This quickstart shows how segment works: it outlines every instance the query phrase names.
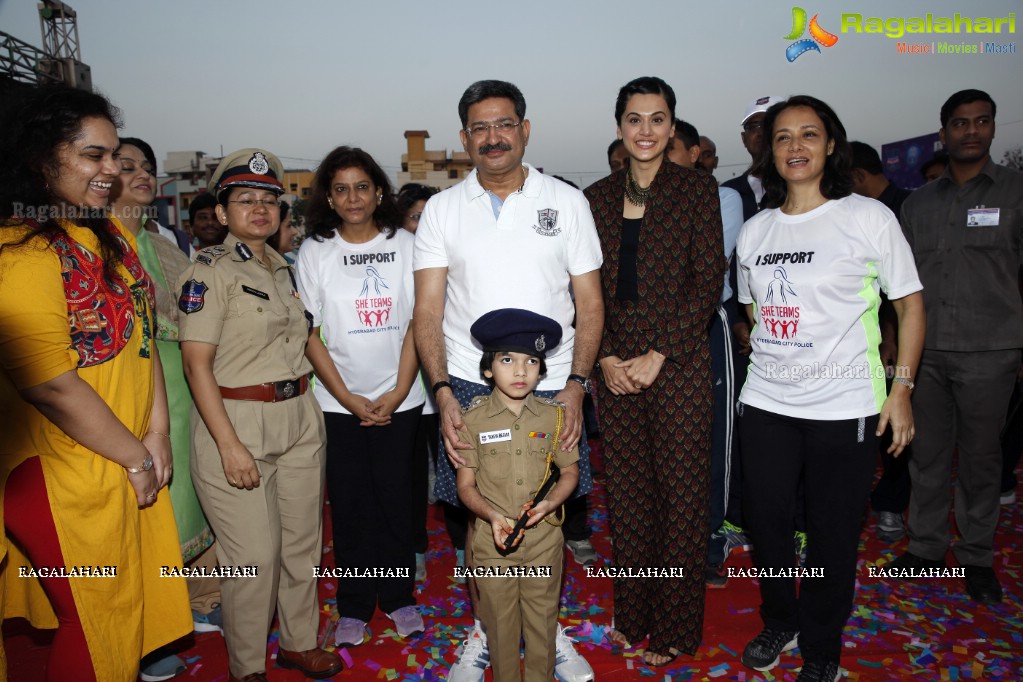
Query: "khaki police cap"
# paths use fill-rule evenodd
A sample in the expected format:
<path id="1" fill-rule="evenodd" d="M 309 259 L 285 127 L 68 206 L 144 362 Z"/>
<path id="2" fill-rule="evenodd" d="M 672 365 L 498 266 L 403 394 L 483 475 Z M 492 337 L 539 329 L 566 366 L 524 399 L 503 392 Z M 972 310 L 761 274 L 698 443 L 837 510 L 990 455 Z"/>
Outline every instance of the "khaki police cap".
<path id="1" fill-rule="evenodd" d="M 214 172 L 208 187 L 209 191 L 219 198 L 221 193 L 226 189 L 237 186 L 268 190 L 279 195 L 285 193 L 281 179 L 283 175 L 283 167 L 277 156 L 267 151 L 255 148 L 246 148 L 234 152 L 224 157 Z"/>

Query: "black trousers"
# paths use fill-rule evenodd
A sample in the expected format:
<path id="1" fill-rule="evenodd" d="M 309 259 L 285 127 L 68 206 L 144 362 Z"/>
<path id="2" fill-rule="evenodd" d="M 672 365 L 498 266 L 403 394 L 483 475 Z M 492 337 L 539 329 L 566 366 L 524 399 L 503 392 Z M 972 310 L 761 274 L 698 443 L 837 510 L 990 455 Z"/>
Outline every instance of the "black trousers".
<path id="1" fill-rule="evenodd" d="M 413 458 L 412 523 L 414 552 L 420 554 L 425 554 L 428 548 L 427 515 L 429 487 L 428 474 L 429 460 L 436 462 L 438 449 L 439 415 L 435 413 L 421 415 L 417 427 Z"/>
<path id="2" fill-rule="evenodd" d="M 800 479 L 805 481 L 803 497 L 807 537 L 807 569 L 823 569 L 823 577 L 802 577 L 797 591 L 796 578 L 760 578 L 761 616 L 766 628 L 800 632 L 799 645 L 804 660 L 840 660 L 842 631 L 851 612 L 855 589 L 857 549 L 877 453 L 877 415 L 860 419 L 826 421 L 788 417 L 740 404 L 740 429 L 744 443 L 744 515 L 753 544 L 754 559 L 758 569 L 788 569 L 796 566 L 793 536 Z"/>
<path id="3" fill-rule="evenodd" d="M 413 457 L 415 438 L 422 407 L 392 414 L 392 422 L 386 426 L 361 427 L 356 416 L 337 413 L 325 413 L 327 437 L 327 457 L 326 478 L 332 513 L 335 563 L 339 569 L 394 569 L 401 577 L 338 578 L 337 603 L 339 615 L 369 622 L 377 605 L 386 613 L 414 604 L 413 493 Z"/>

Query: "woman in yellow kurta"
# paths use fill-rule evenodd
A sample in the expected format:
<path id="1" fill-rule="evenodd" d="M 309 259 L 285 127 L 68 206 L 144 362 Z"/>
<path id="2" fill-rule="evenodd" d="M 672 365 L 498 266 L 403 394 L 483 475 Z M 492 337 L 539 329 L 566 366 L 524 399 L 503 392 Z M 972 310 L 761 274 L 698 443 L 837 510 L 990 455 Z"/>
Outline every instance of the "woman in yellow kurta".
<path id="1" fill-rule="evenodd" d="M 166 403 L 153 339 L 152 287 L 133 250 L 131 239 L 103 217 L 111 184 L 119 169 L 112 156 L 117 147 L 116 110 L 101 96 L 56 86 L 33 89 L 5 102 L 0 127 L 5 131 L 0 153 L 6 161 L 0 172 L 0 410 L 5 423 L 0 432 L 0 487 L 4 531 L 0 538 L 0 604 L 4 617 L 25 617 L 38 627 L 58 627 L 45 677 L 54 680 L 135 680 L 141 655 L 192 631 L 184 580 L 161 577 L 161 567 L 181 567 L 181 557 L 171 504 L 163 488 L 171 474 Z M 6 678 L 6 660 L 0 650 L 0 678 Z"/>

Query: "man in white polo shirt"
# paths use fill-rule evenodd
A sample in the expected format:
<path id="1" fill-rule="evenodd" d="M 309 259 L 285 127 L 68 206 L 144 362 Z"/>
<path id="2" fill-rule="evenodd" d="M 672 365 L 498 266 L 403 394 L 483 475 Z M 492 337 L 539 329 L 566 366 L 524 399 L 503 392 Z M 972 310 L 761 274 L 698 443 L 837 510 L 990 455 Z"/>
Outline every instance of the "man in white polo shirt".
<path id="1" fill-rule="evenodd" d="M 473 322 L 487 312 L 501 308 L 523 308 L 554 319 L 562 325 L 562 343 L 547 355 L 547 372 L 537 390 L 566 404 L 566 417 L 561 442 L 564 449 L 580 446 L 580 492 L 592 486 L 582 429 L 582 402 L 600 343 L 604 313 L 599 271 L 603 258 L 588 203 L 581 192 L 522 163 L 530 131 L 522 93 L 511 83 L 489 80 L 472 84 L 459 100 L 460 138 L 476 169 L 462 182 L 428 200 L 417 231 L 414 258 L 416 296 L 414 331 L 421 362 L 431 382 L 441 420 L 442 444 L 451 459 L 465 464 L 457 451 L 473 447 L 460 441 L 457 432 L 462 426 L 461 410 L 475 396 L 491 392 L 480 376 L 481 349 L 474 343 L 469 330 Z M 486 639 L 477 622 L 448 680 L 481 680 L 487 663 Z M 561 679 L 576 682 L 594 679 L 591 667 L 572 649 L 571 642 L 558 628 L 556 670 Z M 437 496 L 451 503 L 458 503 L 450 470 L 439 460 Z"/>

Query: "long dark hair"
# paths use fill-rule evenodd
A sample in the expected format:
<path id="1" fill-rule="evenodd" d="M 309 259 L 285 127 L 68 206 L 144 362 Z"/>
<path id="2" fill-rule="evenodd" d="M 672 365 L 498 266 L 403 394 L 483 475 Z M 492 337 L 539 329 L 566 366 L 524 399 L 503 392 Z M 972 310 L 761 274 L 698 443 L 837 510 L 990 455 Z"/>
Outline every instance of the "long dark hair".
<path id="1" fill-rule="evenodd" d="M 0 227 L 28 224 L 31 232 L 19 243 L 26 243 L 39 234 L 51 239 L 65 232 L 54 216 L 62 198 L 54 195 L 47 178 L 57 176 L 61 171 L 59 153 L 61 146 L 73 143 L 81 133 L 84 119 L 103 118 L 120 128 L 120 111 L 103 96 L 63 85 L 45 85 L 10 91 L 0 112 L 0 158 L 4 159 L 0 167 Z M 75 223 L 91 230 L 97 237 L 107 273 L 112 275 L 123 254 L 121 243 L 107 228 L 108 219 L 91 211 L 83 211 L 84 216 L 76 217 Z M 39 218 L 26 220 L 25 208 L 36 212 Z"/>
<path id="2" fill-rule="evenodd" d="M 668 114 L 671 119 L 675 119 L 676 97 L 674 91 L 664 80 L 658 77 L 647 76 L 634 79 L 621 87 L 616 101 L 615 112 L 615 122 L 620 125 L 622 116 L 631 97 L 640 94 L 651 94 L 663 96 L 669 108 Z"/>
<path id="3" fill-rule="evenodd" d="M 787 185 L 775 166 L 773 151 L 773 130 L 778 116 L 789 107 L 807 107 L 813 110 L 823 123 L 828 139 L 834 141 L 834 151 L 826 158 L 823 177 L 820 182 L 820 192 L 826 199 L 840 199 L 852 193 L 852 153 L 845 129 L 834 110 L 823 101 L 808 95 L 797 95 L 771 106 L 766 113 L 763 129 L 764 139 L 761 152 L 752 169 L 752 174 L 761 178 L 765 193 L 763 203 L 766 208 L 779 208 L 787 198 Z"/>
<path id="4" fill-rule="evenodd" d="M 342 227 L 342 220 L 328 202 L 333 177 L 339 170 L 355 167 L 359 168 L 367 174 L 376 187 L 382 191 L 380 204 L 376 206 L 373 215 L 375 224 L 386 234 L 388 239 L 393 237 L 402 218 L 397 212 L 391 184 L 386 174 L 369 154 L 362 149 L 345 146 L 340 146 L 331 151 L 320 164 L 314 176 L 305 213 L 308 234 L 318 241 L 333 238 L 336 230 Z"/>

